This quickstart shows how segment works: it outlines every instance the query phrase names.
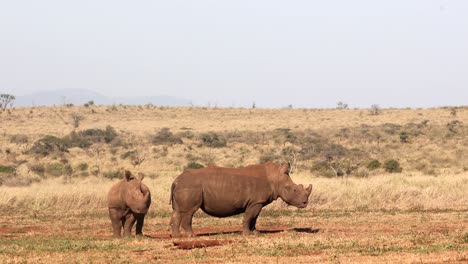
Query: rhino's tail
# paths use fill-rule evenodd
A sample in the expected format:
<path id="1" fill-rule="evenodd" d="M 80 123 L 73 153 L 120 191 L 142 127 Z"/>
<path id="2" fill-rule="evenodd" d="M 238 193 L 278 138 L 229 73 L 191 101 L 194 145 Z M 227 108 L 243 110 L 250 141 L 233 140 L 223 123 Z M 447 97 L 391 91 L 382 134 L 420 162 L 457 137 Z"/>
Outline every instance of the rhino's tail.
<path id="1" fill-rule="evenodd" d="M 173 182 L 171 186 L 170 195 L 169 205 L 170 204 L 171 204 L 173 200 L 173 194 L 175 186 L 175 182 Z"/>

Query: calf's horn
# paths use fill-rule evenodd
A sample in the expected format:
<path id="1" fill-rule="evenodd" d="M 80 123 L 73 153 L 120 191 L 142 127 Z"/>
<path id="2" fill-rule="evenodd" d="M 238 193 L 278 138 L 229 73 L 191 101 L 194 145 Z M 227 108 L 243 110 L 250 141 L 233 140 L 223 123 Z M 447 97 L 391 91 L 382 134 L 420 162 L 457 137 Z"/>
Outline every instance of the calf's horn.
<path id="1" fill-rule="evenodd" d="M 312 190 L 312 184 L 310 184 L 306 189 L 306 191 L 310 194 Z"/>

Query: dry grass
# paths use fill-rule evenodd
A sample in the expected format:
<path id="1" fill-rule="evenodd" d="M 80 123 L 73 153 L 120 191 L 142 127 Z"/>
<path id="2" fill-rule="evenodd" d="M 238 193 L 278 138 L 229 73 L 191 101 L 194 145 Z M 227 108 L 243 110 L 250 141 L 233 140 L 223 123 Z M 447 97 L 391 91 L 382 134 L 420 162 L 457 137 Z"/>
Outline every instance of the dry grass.
<path id="1" fill-rule="evenodd" d="M 113 262 L 222 262 L 241 263 L 246 262 L 351 263 L 380 262 L 403 263 L 426 262 L 462 262 L 467 260 L 468 218 L 468 162 L 468 108 L 457 108 L 455 117 L 449 108 L 427 109 L 384 109 L 381 115 L 373 116 L 366 110 L 257 109 L 163 108 L 151 106 L 95 106 L 91 107 L 40 107 L 15 109 L 9 114 L 0 112 L 0 167 L 0 211 L 5 212 L 0 218 L 0 262 L 27 262 L 42 263 L 75 261 L 104 263 Z M 168 202 L 170 184 L 190 161 L 234 167 L 257 163 L 261 157 L 285 157 L 290 149 L 298 152 L 298 165 L 292 177 L 295 182 L 314 185 L 309 207 L 302 210 L 286 206 L 283 202 L 277 201 L 265 208 L 258 221 L 262 229 L 278 228 L 287 232 L 269 232 L 256 237 L 244 237 L 235 232 L 225 232 L 240 227 L 241 217 L 216 219 L 198 212 L 194 220 L 195 232 L 204 233 L 207 227 L 214 229 L 215 235 L 197 237 L 196 241 L 208 239 L 233 240 L 232 244 L 217 247 L 184 251 L 174 249 L 168 236 L 168 225 L 171 208 Z M 144 231 L 152 237 L 140 240 L 110 240 L 110 225 L 107 217 L 106 192 L 117 179 L 105 178 L 116 176 L 123 168 L 146 174 L 145 182 L 152 191 L 153 202 Z M 97 143 L 86 148 L 72 147 L 66 152 L 52 153 L 44 157 L 27 152 L 35 142 L 48 134 L 63 138 L 75 130 L 103 128 L 109 125 L 117 130 L 119 142 Z M 359 173 L 346 178 L 326 178 L 312 168 L 324 159 L 323 154 L 335 144 L 348 151 L 344 158 L 361 157 Z M 366 162 L 371 159 L 397 159 L 403 167 L 403 173 L 390 174 L 381 169 L 367 171 Z M 152 145 L 153 136 L 164 127 L 183 139 L 182 144 Z M 211 148 L 201 142 L 198 136 L 211 130 L 227 138 L 227 147 Z M 55 177 L 48 169 L 70 165 L 73 171 L 70 175 Z M 132 165 L 135 152 L 146 159 L 139 165 Z M 410 135 L 408 143 L 401 142 L 399 134 L 404 131 Z M 73 118 L 76 114 L 83 118 L 74 129 Z M 320 229 L 317 234 L 299 231 Z M 306 151 L 323 148 L 313 155 Z"/>
<path id="2" fill-rule="evenodd" d="M 451 175 L 435 177 L 420 175 L 390 174 L 363 179 L 359 178 L 340 179 L 332 178 L 312 178 L 307 175 L 296 175 L 292 178 L 298 183 L 312 183 L 314 187 L 311 198 L 311 203 L 305 211 L 339 210 L 352 211 L 423 211 L 430 210 L 441 211 L 450 210 L 463 211 L 468 210 L 468 197 L 465 192 L 468 188 L 468 173 L 457 175 Z M 106 198 L 107 192 L 115 181 L 94 177 L 90 177 L 64 184 L 62 179 L 51 179 L 40 182 L 27 187 L 14 187 L 0 186 L 0 208 L 7 210 L 16 210 L 35 215 L 39 214 L 78 215 L 106 214 Z M 169 215 L 172 209 L 168 203 L 169 191 L 173 176 L 162 176 L 156 179 L 144 179 L 145 183 L 149 186 L 154 201 L 151 210 L 153 215 Z M 266 212 L 278 213 L 297 210 L 288 206 L 279 200 L 265 208 Z"/>

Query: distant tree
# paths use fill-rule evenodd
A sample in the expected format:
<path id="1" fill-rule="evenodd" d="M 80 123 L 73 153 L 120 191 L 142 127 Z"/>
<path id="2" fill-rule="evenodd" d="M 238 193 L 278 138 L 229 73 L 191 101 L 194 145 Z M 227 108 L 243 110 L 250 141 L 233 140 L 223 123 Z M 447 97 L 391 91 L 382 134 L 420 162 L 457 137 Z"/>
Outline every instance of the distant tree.
<path id="1" fill-rule="evenodd" d="M 256 107 L 256 103 L 254 101 L 252 104 L 252 108 L 255 109 Z"/>
<path id="2" fill-rule="evenodd" d="M 76 113 L 72 113 L 71 117 L 72 119 L 73 128 L 76 129 L 79 127 L 81 121 L 84 119 L 83 116 L 80 115 Z"/>
<path id="3" fill-rule="evenodd" d="M 343 102 L 339 101 L 338 103 L 337 101 L 337 107 L 335 108 L 340 109 L 348 109 L 348 104 L 347 104 Z"/>
<path id="4" fill-rule="evenodd" d="M 372 106 L 371 104 L 370 113 L 372 115 L 379 115 L 381 112 L 380 106 L 377 104 L 373 104 Z"/>
<path id="5" fill-rule="evenodd" d="M 16 99 L 14 95 L 8 94 L 0 94 L 0 110 L 1 108 L 4 112 L 8 106 L 12 107 L 15 99 Z"/>
<path id="6" fill-rule="evenodd" d="M 454 107 L 453 106 L 450 110 L 450 114 L 454 117 L 457 115 L 457 109 Z"/>
<path id="7" fill-rule="evenodd" d="M 89 101 L 83 105 L 86 107 L 93 106 L 95 104 L 93 100 L 91 100 Z"/>

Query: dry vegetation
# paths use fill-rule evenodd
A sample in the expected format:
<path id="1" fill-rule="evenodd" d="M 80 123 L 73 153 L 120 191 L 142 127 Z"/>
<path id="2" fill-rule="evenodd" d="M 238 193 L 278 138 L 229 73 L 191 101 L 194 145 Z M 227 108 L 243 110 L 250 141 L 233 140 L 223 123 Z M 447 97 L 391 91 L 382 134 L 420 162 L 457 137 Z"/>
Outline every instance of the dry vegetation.
<path id="1" fill-rule="evenodd" d="M 81 262 L 125 262 L 131 260 L 162 262 L 285 262 L 292 258 L 297 262 L 453 262 L 467 261 L 468 225 L 468 156 L 468 111 L 467 107 L 427 109 L 383 109 L 376 115 L 367 110 L 270 109 L 170 108 L 150 106 L 119 106 L 45 107 L 20 108 L 0 113 L 0 206 L 2 213 L 0 228 L 0 262 L 67 262 L 71 259 Z M 168 236 L 168 225 L 171 209 L 168 201 L 170 182 L 186 167 L 213 164 L 235 168 L 268 160 L 296 160 L 295 173 L 291 176 L 296 183 L 312 183 L 314 187 L 309 207 L 301 211 L 278 201 L 266 207 L 259 220 L 260 229 L 267 231 L 257 237 L 243 237 L 237 231 L 241 222 L 240 216 L 217 220 L 200 213 L 194 219 L 195 233 L 204 234 L 194 240 L 229 241 L 224 245 L 187 251 L 168 247 L 173 241 Z M 145 183 L 152 189 L 153 202 L 144 231 L 149 237 L 138 240 L 110 241 L 111 232 L 106 207 L 106 192 L 124 169 L 145 173 Z"/>

